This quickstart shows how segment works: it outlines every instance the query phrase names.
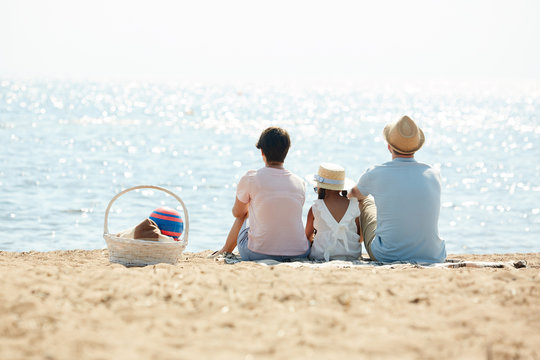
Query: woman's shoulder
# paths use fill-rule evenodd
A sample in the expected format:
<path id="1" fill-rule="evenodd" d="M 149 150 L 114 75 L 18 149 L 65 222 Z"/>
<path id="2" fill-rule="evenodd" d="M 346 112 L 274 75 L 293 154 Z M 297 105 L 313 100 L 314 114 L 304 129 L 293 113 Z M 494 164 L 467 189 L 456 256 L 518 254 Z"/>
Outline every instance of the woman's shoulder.
<path id="1" fill-rule="evenodd" d="M 243 183 L 248 182 L 249 182 L 257 176 L 257 170 L 249 170 L 240 178 L 239 182 Z"/>
<path id="2" fill-rule="evenodd" d="M 351 211 L 353 215 L 353 218 L 360 216 L 361 211 L 360 213 L 359 200 L 356 198 L 354 197 L 349 199 L 349 207 L 348 211 Z"/>
<path id="3" fill-rule="evenodd" d="M 246 178 L 252 179 L 258 176 L 261 176 L 261 170 L 263 169 L 250 169 L 241 177 Z"/>
<path id="4" fill-rule="evenodd" d="M 305 187 L 305 180 L 301 177 L 298 175 L 287 169 L 281 169 L 280 176 L 286 178 L 293 183 L 298 185 L 299 184 Z"/>

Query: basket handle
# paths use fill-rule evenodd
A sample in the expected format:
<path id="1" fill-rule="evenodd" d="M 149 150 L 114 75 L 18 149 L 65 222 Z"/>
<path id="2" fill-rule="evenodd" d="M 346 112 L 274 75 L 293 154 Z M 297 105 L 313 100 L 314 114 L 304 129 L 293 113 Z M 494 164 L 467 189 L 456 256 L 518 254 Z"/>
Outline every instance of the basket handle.
<path id="1" fill-rule="evenodd" d="M 182 206 L 185 217 L 185 230 L 183 236 L 183 241 L 187 244 L 188 239 L 189 227 L 189 218 L 188 211 L 183 201 L 175 194 L 167 189 L 156 186 L 150 185 L 141 185 L 126 189 L 122 191 L 112 198 L 108 205 L 106 209 L 104 223 L 104 234 L 109 234 L 108 222 L 109 212 L 112 205 L 119 197 L 128 192 L 139 189 L 153 189 L 165 192 L 175 198 Z"/>

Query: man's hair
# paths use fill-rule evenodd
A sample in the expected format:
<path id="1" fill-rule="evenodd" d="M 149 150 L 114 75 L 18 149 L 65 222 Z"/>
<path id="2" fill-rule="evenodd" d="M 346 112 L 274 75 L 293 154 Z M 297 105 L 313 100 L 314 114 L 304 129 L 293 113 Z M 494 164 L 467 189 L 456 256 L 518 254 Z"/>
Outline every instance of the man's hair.
<path id="1" fill-rule="evenodd" d="M 291 144 L 289 135 L 286 130 L 278 127 L 269 127 L 262 132 L 256 146 L 259 149 L 261 149 L 266 158 L 267 162 L 284 162 L 285 158 L 287 154 Z"/>

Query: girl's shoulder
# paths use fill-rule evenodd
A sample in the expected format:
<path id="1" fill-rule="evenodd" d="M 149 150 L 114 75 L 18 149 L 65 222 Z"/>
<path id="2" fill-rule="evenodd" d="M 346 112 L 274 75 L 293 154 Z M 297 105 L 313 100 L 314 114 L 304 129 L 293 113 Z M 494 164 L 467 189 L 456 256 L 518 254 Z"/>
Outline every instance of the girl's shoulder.
<path id="1" fill-rule="evenodd" d="M 326 206 L 323 199 L 315 199 L 312 206 L 313 209 L 317 209 L 322 207 L 326 207 Z"/>
<path id="2" fill-rule="evenodd" d="M 315 199 L 313 203 L 312 207 L 311 207 L 314 217 L 321 217 L 328 213 L 329 211 L 323 199 Z"/>
<path id="3" fill-rule="evenodd" d="M 353 197 L 354 198 L 343 198 L 344 201 L 345 199 L 348 205 L 348 209 L 349 208 L 355 207 L 358 208 L 358 203 L 359 205 L 358 199 Z"/>
<path id="4" fill-rule="evenodd" d="M 319 207 L 323 206 L 326 207 L 326 205 L 323 199 L 315 199 L 312 206 L 315 207 Z M 351 198 L 349 199 L 345 199 L 352 205 L 356 205 L 358 208 L 358 205 L 359 203 L 357 198 Z"/>

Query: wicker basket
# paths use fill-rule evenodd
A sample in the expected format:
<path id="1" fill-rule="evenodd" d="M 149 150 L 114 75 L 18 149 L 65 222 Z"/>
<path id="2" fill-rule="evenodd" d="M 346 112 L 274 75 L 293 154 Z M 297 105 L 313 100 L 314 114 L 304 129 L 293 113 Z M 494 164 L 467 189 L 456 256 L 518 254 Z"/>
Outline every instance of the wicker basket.
<path id="1" fill-rule="evenodd" d="M 105 212 L 104 231 L 103 235 L 108 247 L 110 261 L 114 263 L 119 263 L 128 266 L 143 266 L 161 263 L 176 264 L 179 257 L 188 244 L 189 222 L 188 210 L 182 200 L 176 195 L 170 191 L 160 187 L 148 185 L 142 185 L 126 189 L 116 195 L 109 203 Z M 183 207 L 185 228 L 180 241 L 169 242 L 171 243 L 153 241 L 139 240 L 127 238 L 122 238 L 109 233 L 108 224 L 108 218 L 110 209 L 114 201 L 124 194 L 137 189 L 153 189 L 162 191 L 174 197 Z"/>

